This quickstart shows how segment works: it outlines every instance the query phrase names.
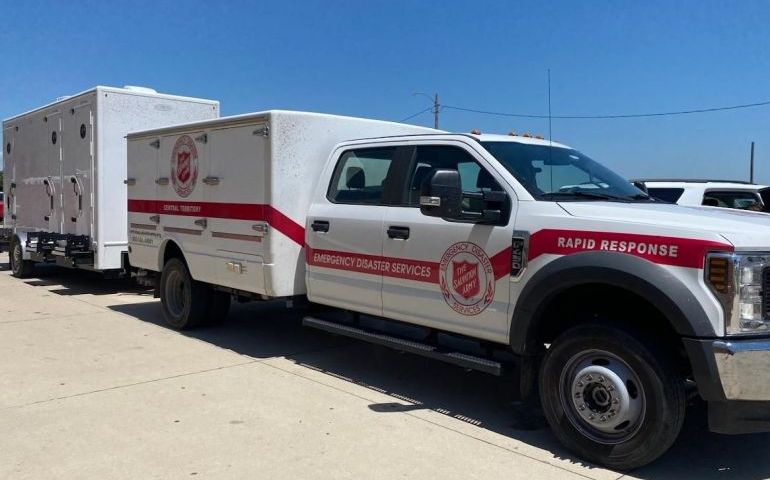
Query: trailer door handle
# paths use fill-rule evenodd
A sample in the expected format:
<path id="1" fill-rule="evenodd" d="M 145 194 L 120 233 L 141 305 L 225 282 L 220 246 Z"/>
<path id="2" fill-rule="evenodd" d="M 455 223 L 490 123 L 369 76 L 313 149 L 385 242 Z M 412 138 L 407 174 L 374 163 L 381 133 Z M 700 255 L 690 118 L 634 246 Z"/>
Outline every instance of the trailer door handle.
<path id="1" fill-rule="evenodd" d="M 405 240 L 409 239 L 410 231 L 409 227 L 397 226 L 390 226 L 387 231 L 389 237 L 393 239 L 401 239 Z"/>
<path id="2" fill-rule="evenodd" d="M 330 225 L 329 221 L 320 220 L 316 220 L 312 222 L 311 227 L 314 232 L 321 232 L 325 233 L 329 231 Z"/>
<path id="3" fill-rule="evenodd" d="M 202 218 L 202 219 L 195 220 L 194 223 L 197 226 L 199 226 L 205 229 L 206 227 L 207 229 L 207 220 L 206 218 Z"/>

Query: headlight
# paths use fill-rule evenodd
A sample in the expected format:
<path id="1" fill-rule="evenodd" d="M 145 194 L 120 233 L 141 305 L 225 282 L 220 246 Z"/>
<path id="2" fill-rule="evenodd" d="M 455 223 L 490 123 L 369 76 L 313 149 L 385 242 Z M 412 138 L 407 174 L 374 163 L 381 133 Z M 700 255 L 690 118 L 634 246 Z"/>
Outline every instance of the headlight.
<path id="1" fill-rule="evenodd" d="M 725 313 L 725 334 L 730 335 L 745 335 L 765 333 L 770 331 L 770 315 L 765 314 L 766 306 L 764 295 L 766 270 L 770 279 L 770 253 L 715 253 L 707 255 L 706 270 L 706 282 L 721 302 Z"/>

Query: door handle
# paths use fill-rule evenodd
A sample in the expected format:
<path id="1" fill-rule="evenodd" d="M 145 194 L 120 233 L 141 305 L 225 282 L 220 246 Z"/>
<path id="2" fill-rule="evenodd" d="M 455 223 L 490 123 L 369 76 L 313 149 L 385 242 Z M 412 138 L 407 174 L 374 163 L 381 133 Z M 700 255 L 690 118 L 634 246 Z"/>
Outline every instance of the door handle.
<path id="1" fill-rule="evenodd" d="M 314 232 L 321 232 L 325 233 L 329 231 L 330 225 L 329 221 L 321 220 L 316 220 L 312 222 L 311 227 Z"/>
<path id="2" fill-rule="evenodd" d="M 207 220 L 206 218 L 202 218 L 202 219 L 195 220 L 194 223 L 197 226 L 199 226 L 205 229 L 206 227 L 207 229 Z"/>
<path id="3" fill-rule="evenodd" d="M 399 239 L 408 240 L 410 233 L 410 228 L 401 226 L 390 226 L 387 231 L 388 236 L 393 239 Z"/>

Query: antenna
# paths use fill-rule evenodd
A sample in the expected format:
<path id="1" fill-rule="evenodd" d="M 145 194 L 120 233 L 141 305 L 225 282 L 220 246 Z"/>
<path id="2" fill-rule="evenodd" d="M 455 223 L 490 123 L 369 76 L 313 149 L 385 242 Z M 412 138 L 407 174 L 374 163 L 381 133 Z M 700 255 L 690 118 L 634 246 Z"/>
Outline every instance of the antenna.
<path id="1" fill-rule="evenodd" d="M 548 129 L 549 147 L 548 151 L 550 168 L 550 187 L 553 191 L 553 174 L 552 151 L 553 150 L 552 143 L 552 122 L 551 99 L 551 73 L 550 68 L 547 71 L 548 97 Z"/>
<path id="2" fill-rule="evenodd" d="M 547 70 L 548 92 L 548 129 L 549 143 L 552 143 L 552 122 L 551 99 L 551 73 L 550 68 Z"/>

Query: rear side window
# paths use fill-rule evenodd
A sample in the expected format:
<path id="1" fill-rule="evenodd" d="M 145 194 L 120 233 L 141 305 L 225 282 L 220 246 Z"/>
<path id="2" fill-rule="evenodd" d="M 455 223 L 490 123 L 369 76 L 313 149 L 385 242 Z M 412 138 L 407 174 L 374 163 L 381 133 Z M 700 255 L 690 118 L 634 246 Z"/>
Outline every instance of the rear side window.
<path id="1" fill-rule="evenodd" d="M 749 191 L 708 191 L 704 194 L 703 205 L 714 206 L 726 208 L 754 210 L 759 211 L 763 210 L 759 197 L 756 193 Z"/>
<path id="2" fill-rule="evenodd" d="M 385 148 L 376 148 L 352 150 L 344 152 L 338 162 L 327 193 L 327 198 L 334 203 L 372 205 L 378 205 L 383 204 L 383 197 L 384 187 L 389 174 L 396 149 L 394 146 Z"/>
<path id="3" fill-rule="evenodd" d="M 647 191 L 649 195 L 659 200 L 666 202 L 672 203 L 676 203 L 682 195 L 685 189 L 681 188 L 652 188 L 648 187 Z"/>

